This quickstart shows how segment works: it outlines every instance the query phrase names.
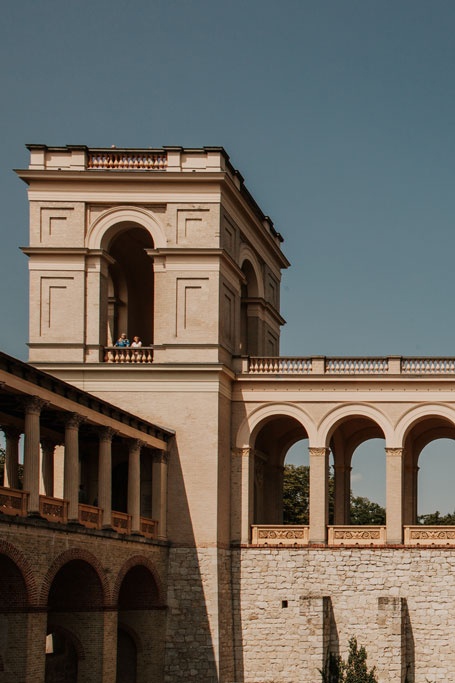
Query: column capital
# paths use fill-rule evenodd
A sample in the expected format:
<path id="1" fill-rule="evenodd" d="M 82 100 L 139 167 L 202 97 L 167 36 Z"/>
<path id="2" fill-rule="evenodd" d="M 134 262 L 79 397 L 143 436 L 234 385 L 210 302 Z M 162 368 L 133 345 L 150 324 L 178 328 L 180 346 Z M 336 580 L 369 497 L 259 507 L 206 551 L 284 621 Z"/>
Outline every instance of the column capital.
<path id="1" fill-rule="evenodd" d="M 99 440 L 105 442 L 111 442 L 113 438 L 118 432 L 115 430 L 109 427 L 101 427 L 98 432 Z"/>
<path id="2" fill-rule="evenodd" d="M 25 409 L 28 414 L 33 414 L 40 415 L 42 409 L 49 405 L 49 402 L 37 396 L 29 396 L 23 399 L 23 404 Z"/>
<path id="3" fill-rule="evenodd" d="M 244 447 L 246 448 L 233 448 L 231 451 L 232 456 L 235 457 L 243 457 L 247 458 L 254 455 L 254 451 L 253 449 L 249 447 Z"/>
<path id="4" fill-rule="evenodd" d="M 323 447 L 310 447 L 308 448 L 309 454 L 310 456 L 319 457 L 323 457 L 329 454 L 330 450 L 329 448 Z"/>
<path id="5" fill-rule="evenodd" d="M 386 447 L 385 450 L 387 456 L 392 457 L 403 457 L 405 454 L 405 449 L 403 448 L 390 448 Z"/>
<path id="6" fill-rule="evenodd" d="M 66 416 L 65 421 L 65 427 L 71 429 L 78 429 L 81 424 L 86 421 L 85 417 L 80 415 L 77 413 L 71 413 Z"/>
<path id="7" fill-rule="evenodd" d="M 164 464 L 168 464 L 169 458 L 169 453 L 165 451 L 156 449 L 153 453 L 152 458 L 153 462 L 158 463 Z"/>
<path id="8" fill-rule="evenodd" d="M 139 439 L 127 439 L 128 447 L 130 452 L 137 449 L 140 450 L 146 446 L 147 444 L 143 440 Z"/>

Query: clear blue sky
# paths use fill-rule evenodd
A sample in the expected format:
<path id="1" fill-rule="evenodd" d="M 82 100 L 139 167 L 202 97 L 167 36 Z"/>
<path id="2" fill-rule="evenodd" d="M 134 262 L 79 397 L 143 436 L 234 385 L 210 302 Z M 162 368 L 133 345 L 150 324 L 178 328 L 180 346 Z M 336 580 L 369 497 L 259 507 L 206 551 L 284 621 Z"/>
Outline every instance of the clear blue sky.
<path id="1" fill-rule="evenodd" d="M 10 170 L 28 165 L 25 142 L 101 146 L 224 145 L 264 212 L 270 215 L 285 238 L 284 249 L 292 265 L 282 281 L 282 313 L 288 322 L 282 333 L 282 355 L 455 355 L 455 319 L 452 302 L 455 290 L 454 248 L 455 92 L 455 2 L 444 0 L 230 0 L 136 0 L 129 2 L 114 0 L 11 0 L 3 4 L 0 32 L 2 154 L 0 166 L 1 230 L 0 348 L 21 358 L 27 358 L 27 263 L 17 247 L 28 243 L 28 214 L 25 187 Z"/>

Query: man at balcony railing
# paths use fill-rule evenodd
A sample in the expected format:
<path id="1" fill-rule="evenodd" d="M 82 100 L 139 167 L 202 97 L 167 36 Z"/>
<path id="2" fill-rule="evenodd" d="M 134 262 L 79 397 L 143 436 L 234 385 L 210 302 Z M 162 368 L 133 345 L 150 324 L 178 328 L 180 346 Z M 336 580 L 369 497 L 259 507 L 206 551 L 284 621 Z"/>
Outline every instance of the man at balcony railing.
<path id="1" fill-rule="evenodd" d="M 117 347 L 128 347 L 130 346 L 130 342 L 128 338 L 127 337 L 126 333 L 122 333 L 119 338 L 116 342 L 114 346 Z"/>

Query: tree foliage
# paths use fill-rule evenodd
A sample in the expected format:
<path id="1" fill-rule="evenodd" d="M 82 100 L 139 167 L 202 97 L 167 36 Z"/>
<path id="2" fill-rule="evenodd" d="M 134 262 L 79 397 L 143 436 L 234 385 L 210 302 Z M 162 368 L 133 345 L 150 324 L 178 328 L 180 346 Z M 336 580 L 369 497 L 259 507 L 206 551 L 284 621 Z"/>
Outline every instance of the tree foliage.
<path id="1" fill-rule="evenodd" d="M 449 513 L 445 515 L 441 515 L 440 511 L 436 511 L 436 512 L 424 515 L 419 515 L 418 520 L 419 524 L 428 525 L 455 525 L 455 510 L 453 513 Z"/>
<path id="2" fill-rule="evenodd" d="M 378 683 L 375 666 L 369 671 L 367 665 L 367 654 L 365 648 L 357 645 L 357 639 L 354 637 L 349 640 L 349 651 L 347 661 L 343 660 L 339 655 L 330 654 L 327 659 L 324 669 L 320 671 L 323 683 Z"/>
<path id="3" fill-rule="evenodd" d="M 285 465 L 283 485 L 283 520 L 285 524 L 309 524 L 309 466 Z M 363 525 L 376 524 L 385 524 L 385 509 L 367 498 L 353 496 L 351 492 L 351 524 Z M 334 477 L 331 471 L 329 478 L 329 523 L 333 523 L 334 495 Z"/>

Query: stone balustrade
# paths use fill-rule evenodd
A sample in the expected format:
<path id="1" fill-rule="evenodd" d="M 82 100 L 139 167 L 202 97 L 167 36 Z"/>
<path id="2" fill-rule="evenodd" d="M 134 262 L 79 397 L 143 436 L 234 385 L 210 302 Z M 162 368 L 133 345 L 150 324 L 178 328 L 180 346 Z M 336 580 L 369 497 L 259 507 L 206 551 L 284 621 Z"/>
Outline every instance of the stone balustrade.
<path id="1" fill-rule="evenodd" d="M 56 498 L 48 496 L 40 495 L 39 500 L 39 512 L 41 516 L 49 521 L 67 524 L 68 519 L 68 501 L 63 499 Z"/>
<path id="2" fill-rule="evenodd" d="M 351 358 L 314 356 L 316 357 L 255 357 L 245 358 L 242 365 L 242 374 L 257 375 L 386 375 L 426 375 L 455 375 L 455 358 L 416 358 L 406 358 L 398 356 L 379 357 Z"/>
<path id="3" fill-rule="evenodd" d="M 288 546 L 306 546 L 309 542 L 309 526 L 285 525 L 253 525 L 251 528 L 252 532 L 251 539 L 251 545 L 260 546 L 269 546 L 273 545 Z"/>
<path id="4" fill-rule="evenodd" d="M 112 511 L 112 527 L 116 532 L 126 534 L 131 534 L 131 525 L 132 515 L 125 513 L 116 511 Z"/>
<path id="5" fill-rule="evenodd" d="M 20 490 L 4 487 L 0 487 L 0 512 L 8 515 L 19 516 L 24 516 L 27 514 L 28 504 L 28 493 Z"/>
<path id="6" fill-rule="evenodd" d="M 28 492 L 0 486 L 0 513 L 8 515 L 26 517 L 28 513 Z M 39 495 L 39 513 L 42 518 L 52 522 L 56 522 L 64 524 L 68 523 L 68 501 L 50 496 Z M 89 529 L 102 529 L 102 509 L 95 506 L 78 503 L 79 512 L 78 523 Z M 121 534 L 131 534 L 132 515 L 118 511 L 112 510 L 112 529 Z M 158 535 L 158 521 L 141 516 L 139 534 L 150 539 L 155 539 Z"/>
<path id="7" fill-rule="evenodd" d="M 121 150 L 117 151 L 113 150 L 111 151 L 103 150 L 95 151 L 89 150 L 87 157 L 87 169 L 125 170 L 166 170 L 167 166 L 167 153 L 163 151 Z"/>
<path id="8" fill-rule="evenodd" d="M 332 525 L 327 527 L 328 536 L 327 541 L 327 547 L 362 547 L 387 546 L 386 527 L 377 525 L 364 526 L 350 525 Z M 309 547 L 309 526 L 299 525 L 251 525 L 251 546 L 266 547 L 272 546 L 277 547 Z M 403 527 L 405 546 L 424 546 L 455 547 L 455 526 L 431 526 L 417 525 L 411 526 L 407 525 Z"/>
<path id="9" fill-rule="evenodd" d="M 331 546 L 365 546 L 386 545 L 386 526 L 362 526 L 342 525 L 328 526 L 328 545 Z"/>
<path id="10" fill-rule="evenodd" d="M 404 526 L 404 544 L 410 546 L 455 546 L 455 526 L 441 526 L 437 525 L 429 526 L 414 525 L 414 526 Z"/>
<path id="11" fill-rule="evenodd" d="M 133 347 L 105 347 L 104 361 L 107 363 L 126 364 L 149 364 L 153 362 L 153 346 L 144 346 L 139 348 Z"/>

